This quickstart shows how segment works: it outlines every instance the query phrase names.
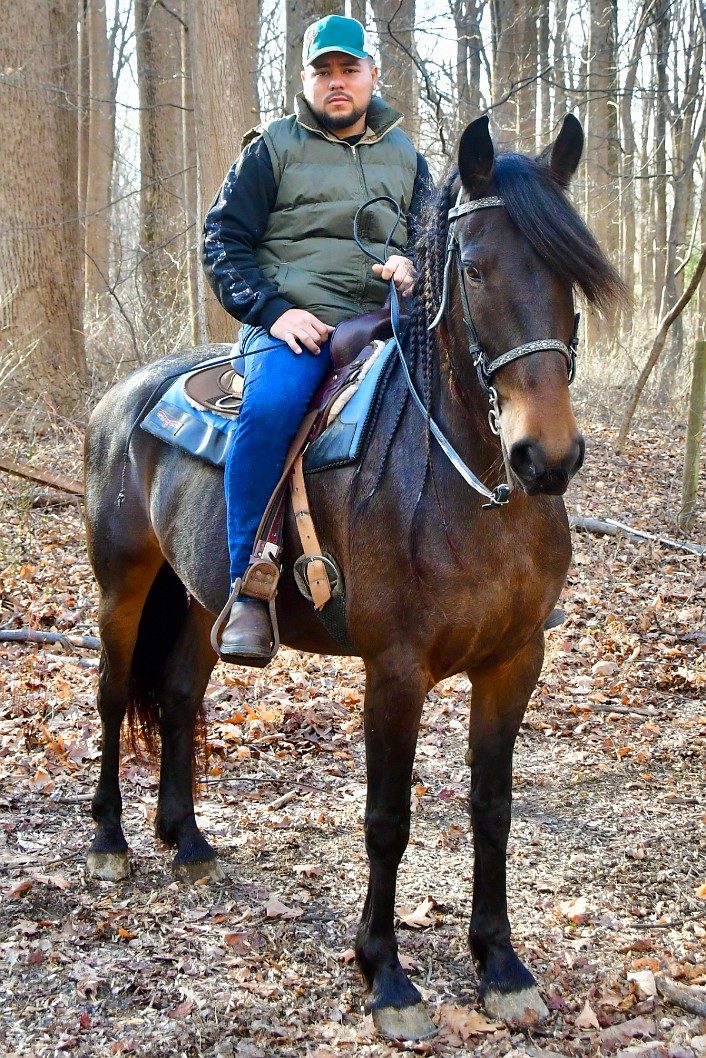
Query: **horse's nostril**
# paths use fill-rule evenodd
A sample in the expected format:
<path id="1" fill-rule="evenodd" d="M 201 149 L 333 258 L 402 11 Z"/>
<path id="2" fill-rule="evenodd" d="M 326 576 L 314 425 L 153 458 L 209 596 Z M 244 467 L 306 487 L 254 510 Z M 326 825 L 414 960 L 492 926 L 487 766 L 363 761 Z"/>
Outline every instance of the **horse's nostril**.
<path id="1" fill-rule="evenodd" d="M 518 442 L 511 447 L 509 459 L 513 471 L 527 492 L 531 494 L 542 492 L 552 494 L 562 494 L 566 489 L 571 478 L 576 474 L 583 464 L 585 452 L 585 441 L 580 435 L 577 440 L 570 443 L 562 458 L 550 462 L 541 443 L 533 441 Z"/>
<path id="2" fill-rule="evenodd" d="M 532 483 L 542 476 L 546 471 L 546 463 L 541 446 L 527 442 L 513 445 L 510 454 L 510 463 L 513 470 L 524 483 Z"/>

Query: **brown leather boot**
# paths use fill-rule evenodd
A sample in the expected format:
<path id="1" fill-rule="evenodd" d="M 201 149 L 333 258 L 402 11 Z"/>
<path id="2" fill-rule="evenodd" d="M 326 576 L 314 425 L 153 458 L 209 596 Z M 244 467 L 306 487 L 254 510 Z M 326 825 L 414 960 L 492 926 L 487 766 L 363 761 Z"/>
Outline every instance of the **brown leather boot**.
<path id="1" fill-rule="evenodd" d="M 237 660 L 241 664 L 260 664 L 271 659 L 273 635 L 271 620 L 267 603 L 258 600 L 244 601 L 236 599 L 232 607 L 228 621 L 220 637 L 220 653 L 227 659 Z"/>

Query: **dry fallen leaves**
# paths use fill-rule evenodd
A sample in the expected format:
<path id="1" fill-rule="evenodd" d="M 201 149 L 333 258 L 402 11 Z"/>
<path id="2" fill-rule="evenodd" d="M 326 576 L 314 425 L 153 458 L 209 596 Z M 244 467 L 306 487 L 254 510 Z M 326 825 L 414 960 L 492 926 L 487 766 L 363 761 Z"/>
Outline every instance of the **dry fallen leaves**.
<path id="1" fill-rule="evenodd" d="M 400 907 L 397 912 L 399 918 L 402 923 L 414 929 L 421 929 L 430 926 L 436 925 L 437 921 L 436 916 L 429 914 L 437 905 L 435 900 L 430 896 L 426 896 L 415 909 Z"/>

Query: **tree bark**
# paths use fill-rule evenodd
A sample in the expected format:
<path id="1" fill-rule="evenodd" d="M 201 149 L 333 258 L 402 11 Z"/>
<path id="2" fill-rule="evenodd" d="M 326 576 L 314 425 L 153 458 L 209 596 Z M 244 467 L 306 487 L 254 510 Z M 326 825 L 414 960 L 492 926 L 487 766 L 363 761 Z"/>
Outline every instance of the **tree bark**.
<path id="1" fill-rule="evenodd" d="M 154 355 L 163 355 L 176 339 L 179 327 L 184 325 L 187 287 L 185 186 L 184 177 L 185 164 L 182 121 L 181 0 L 171 0 L 169 8 L 149 0 L 135 0 L 135 20 L 140 116 L 141 193 L 140 283 L 142 298 L 142 314 L 147 348 Z"/>
<path id="2" fill-rule="evenodd" d="M 286 21 L 285 76 L 285 108 L 287 113 L 292 113 L 294 96 L 301 90 L 302 50 L 304 32 L 309 25 L 321 18 L 331 15 L 345 15 L 345 5 L 343 0 L 286 0 L 285 17 Z M 364 17 L 358 20 L 364 23 Z M 357 14 L 352 15 L 357 18 Z"/>
<path id="3" fill-rule="evenodd" d="M 206 341 L 203 315 L 199 310 L 199 277 L 201 271 L 198 250 L 199 227 L 197 223 L 198 208 L 197 199 L 197 161 L 193 90 L 189 44 L 189 25 L 186 17 L 180 31 L 182 105 L 182 142 L 184 154 L 184 200 L 187 222 L 187 272 L 190 340 L 193 346 Z"/>
<path id="4" fill-rule="evenodd" d="M 78 210 L 77 59 L 76 8 L 73 0 L 26 0 L 20 15 L 13 0 L 0 0 L 2 26 L 12 26 L 12 37 L 0 43 L 0 131 L 3 153 L 3 170 L 0 185 L 0 288 L 4 292 L 0 308 L 0 362 L 7 371 L 21 363 L 22 391 L 44 398 L 62 414 L 73 415 L 84 408 L 86 372 L 81 316 L 82 262 Z"/>
<path id="5" fill-rule="evenodd" d="M 404 128 L 414 143 L 418 143 L 419 129 L 417 72 L 415 63 L 416 53 L 414 36 L 415 16 L 415 0 L 371 0 L 380 46 L 381 93 L 387 102 L 405 115 Z"/>
<path id="6" fill-rule="evenodd" d="M 704 415 L 706 384 L 706 341 L 697 341 L 695 345 L 689 405 L 682 485 L 681 507 L 678 519 L 679 528 L 687 532 L 696 514 L 698 492 L 700 461 L 704 427 Z"/>
<path id="7" fill-rule="evenodd" d="M 110 250 L 112 237 L 110 217 L 111 185 L 115 135 L 115 113 L 112 71 L 112 57 L 107 28 L 106 0 L 87 0 L 87 27 L 89 79 L 88 137 L 85 209 L 86 301 L 90 304 L 110 289 Z"/>
<path id="8" fill-rule="evenodd" d="M 201 0 L 191 6 L 190 43 L 197 137 L 199 238 L 203 219 L 220 185 L 239 152 L 244 133 L 259 122 L 259 110 L 256 85 L 258 8 L 257 0 L 241 0 L 235 5 L 225 5 L 219 0 Z M 223 310 L 202 280 L 205 302 L 205 321 L 207 337 L 213 342 L 233 342 L 238 326 Z"/>
<path id="9" fill-rule="evenodd" d="M 548 0 L 528 0 L 520 6 L 512 0 L 490 0 L 494 47 L 492 82 L 493 117 L 499 144 L 530 152 L 536 149 L 536 112 L 538 40 L 538 21 L 540 9 Z"/>
<path id="10" fill-rule="evenodd" d="M 655 72 L 654 81 L 656 88 L 654 115 L 654 166 L 656 174 L 653 185 L 654 207 L 654 243 L 653 252 L 655 256 L 654 283 L 653 293 L 655 313 L 660 313 L 666 270 L 667 216 L 667 163 L 666 148 L 667 122 L 670 104 L 668 81 L 668 58 L 670 35 L 670 0 L 657 0 L 654 26 Z"/>

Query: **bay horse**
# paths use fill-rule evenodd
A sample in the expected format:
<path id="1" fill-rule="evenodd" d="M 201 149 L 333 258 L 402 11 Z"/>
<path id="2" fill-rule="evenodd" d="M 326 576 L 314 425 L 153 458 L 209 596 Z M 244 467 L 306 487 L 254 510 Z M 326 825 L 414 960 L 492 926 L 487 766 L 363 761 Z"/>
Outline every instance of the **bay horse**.
<path id="1" fill-rule="evenodd" d="M 346 580 L 346 635 L 366 668 L 364 723 L 368 783 L 364 825 L 370 879 L 356 941 L 357 960 L 368 988 L 367 1006 L 380 1030 L 398 1038 L 421 1038 L 433 1027 L 398 959 L 394 920 L 397 871 L 409 837 L 411 774 L 425 694 L 446 676 L 466 672 L 473 686 L 468 751 L 475 870 L 469 941 L 480 979 L 480 996 L 489 1015 L 513 1024 L 542 1019 L 547 1012 L 533 977 L 513 950 L 506 898 L 506 848 L 511 818 L 512 757 L 515 739 L 543 662 L 545 623 L 561 592 L 572 551 L 562 495 L 584 459 L 584 443 L 571 409 L 567 363 L 573 356 L 574 289 L 603 307 L 623 296 L 621 280 L 564 194 L 583 150 L 580 122 L 569 115 L 554 142 L 536 159 L 509 153 L 496 156 L 485 117 L 470 124 L 459 141 L 458 167 L 435 196 L 418 250 L 419 277 L 402 351 L 411 379 L 427 410 L 421 415 L 399 362 L 393 370 L 366 451 L 358 463 L 310 476 L 309 497 L 322 547 L 337 558 Z M 102 644 L 98 697 L 102 729 L 102 760 L 92 812 L 97 828 L 89 854 L 89 870 L 101 879 L 123 878 L 129 870 L 118 775 L 121 725 L 127 713 L 160 735 L 161 761 L 156 827 L 158 837 L 176 849 L 174 868 L 192 878 L 218 875 L 216 853 L 196 825 L 192 788 L 195 727 L 216 656 L 209 642 L 210 627 L 228 596 L 228 558 L 222 473 L 132 427 L 156 386 L 176 371 L 197 364 L 210 350 L 202 347 L 169 355 L 122 380 L 102 399 L 91 418 L 86 441 L 86 506 L 89 556 L 100 588 L 99 621 Z M 291 510 L 285 524 L 285 564 L 276 604 L 282 641 L 295 649 L 334 655 L 344 653 L 297 589 L 291 567 L 301 551 Z M 507 476 L 510 501 L 491 511 L 459 475 L 430 433 L 432 420 L 491 490 Z"/>

